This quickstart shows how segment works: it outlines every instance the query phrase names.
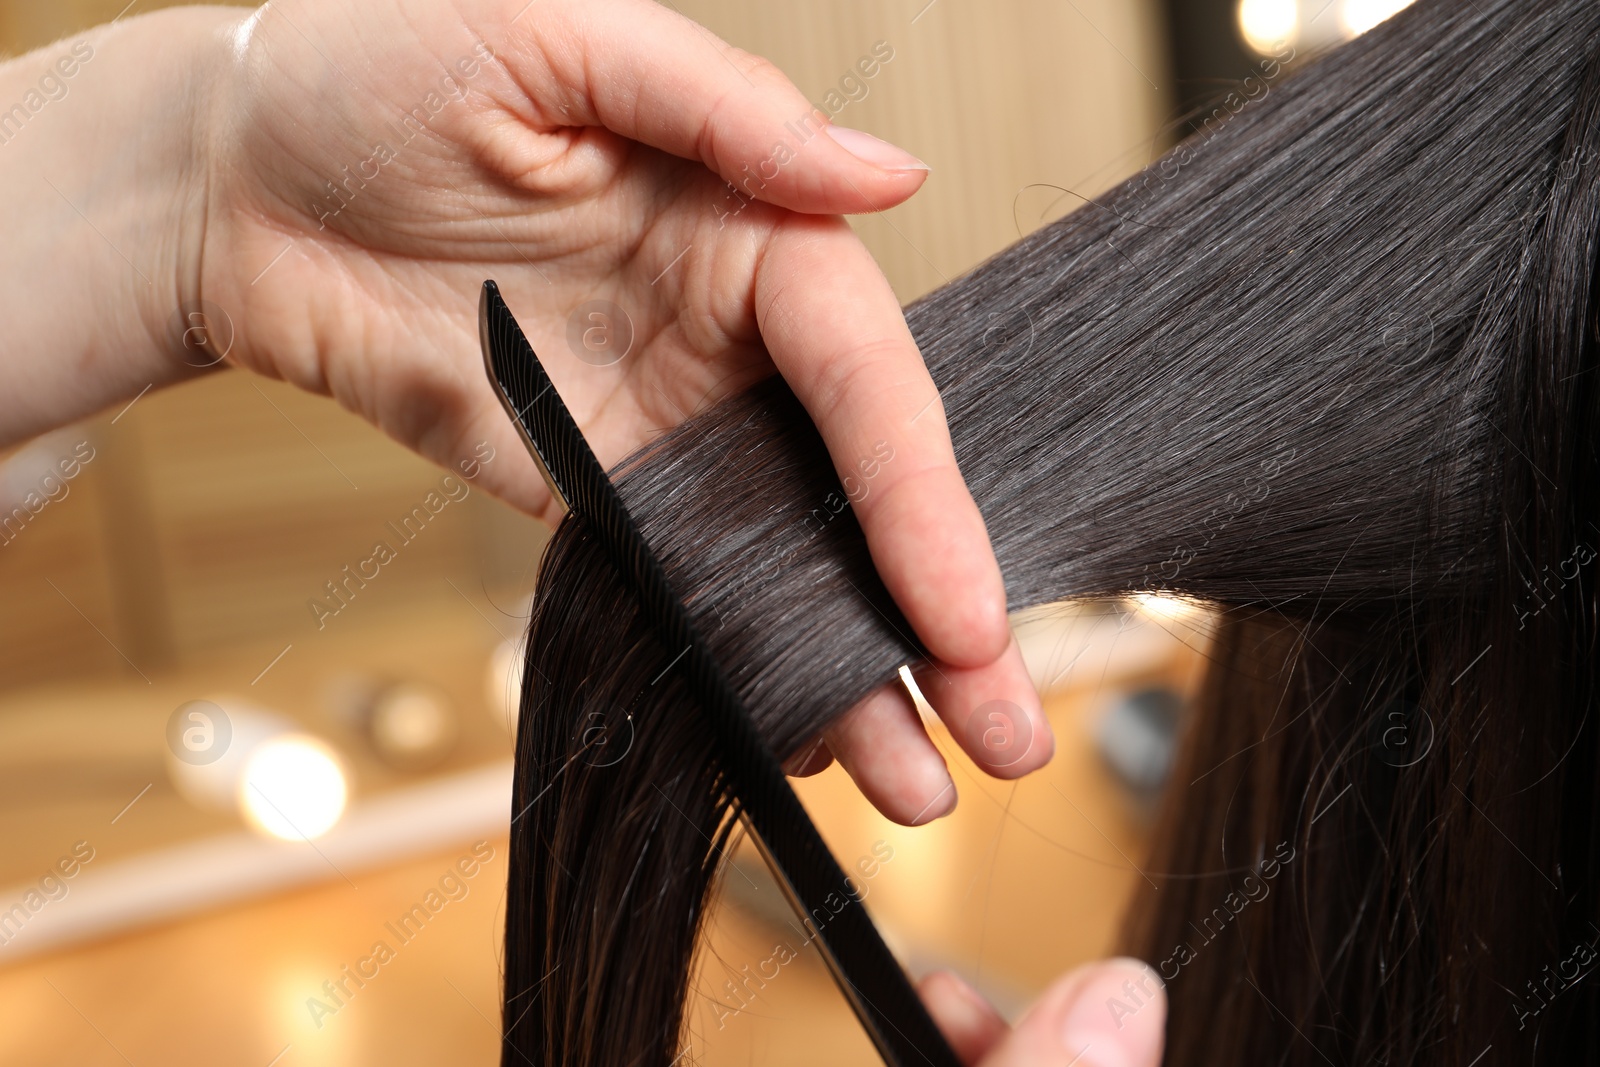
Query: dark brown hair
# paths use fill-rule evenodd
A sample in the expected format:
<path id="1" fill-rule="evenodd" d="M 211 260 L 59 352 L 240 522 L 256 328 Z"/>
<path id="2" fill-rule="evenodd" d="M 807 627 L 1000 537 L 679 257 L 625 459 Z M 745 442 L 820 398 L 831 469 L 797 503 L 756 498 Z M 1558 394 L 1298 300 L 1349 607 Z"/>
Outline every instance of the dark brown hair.
<path id="1" fill-rule="evenodd" d="M 1169 981 L 1169 1064 L 1454 1063 L 1594 1059 L 1596 1003 L 1569 963 L 1597 941 L 1593 560 L 1597 523 L 1594 263 L 1600 226 L 1600 7 L 1584 0 L 1426 0 L 1290 78 L 1271 60 L 1185 143 L 1121 187 L 907 309 L 908 319 L 945 398 L 958 457 L 993 536 L 1012 608 L 1157 589 L 1205 599 L 1222 612 L 1213 668 L 1170 791 L 1147 890 L 1130 917 L 1129 942 Z M 706 898 L 736 825 L 705 724 L 582 522 L 568 518 L 549 547 L 532 618 L 518 742 L 505 958 L 505 1064 L 668 1065 L 680 1053 L 686 985 Z M 613 471 L 618 488 L 774 750 L 784 758 L 921 651 L 878 580 L 822 442 L 789 391 L 775 379 L 694 417 Z M 1252 890 L 1271 863 L 1273 893 Z"/>

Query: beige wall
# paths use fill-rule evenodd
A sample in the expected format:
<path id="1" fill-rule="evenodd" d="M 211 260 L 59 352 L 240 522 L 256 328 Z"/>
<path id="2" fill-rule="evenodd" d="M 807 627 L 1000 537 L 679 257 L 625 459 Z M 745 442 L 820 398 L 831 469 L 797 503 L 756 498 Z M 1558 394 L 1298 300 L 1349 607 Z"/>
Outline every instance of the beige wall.
<path id="1" fill-rule="evenodd" d="M 905 206 L 857 220 L 859 230 L 905 301 L 953 278 L 1040 225 L 1040 211 L 1053 203 L 1049 217 L 1056 217 L 1080 201 L 1047 185 L 1090 197 L 1146 161 L 1164 113 L 1164 56 L 1155 5 L 1145 0 L 934 0 L 828 0 L 824 2 L 746 3 L 739 0 L 685 0 L 679 8 L 740 46 L 772 58 L 819 107 L 861 56 L 884 40 L 895 55 L 867 85 L 867 95 L 838 111 L 833 120 L 897 142 L 930 164 L 933 173 L 925 187 Z"/>

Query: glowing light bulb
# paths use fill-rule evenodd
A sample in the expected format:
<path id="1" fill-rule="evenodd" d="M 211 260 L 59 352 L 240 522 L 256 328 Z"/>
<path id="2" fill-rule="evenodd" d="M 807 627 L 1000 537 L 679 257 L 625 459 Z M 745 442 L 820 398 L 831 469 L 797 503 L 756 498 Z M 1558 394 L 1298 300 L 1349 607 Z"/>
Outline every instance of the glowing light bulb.
<path id="1" fill-rule="evenodd" d="M 1284 43 L 1293 43 L 1297 36 L 1299 25 L 1298 0 L 1240 0 L 1237 11 L 1237 16 L 1240 33 L 1249 47 L 1261 54 L 1273 53 Z"/>
<path id="2" fill-rule="evenodd" d="M 1348 36 L 1353 37 L 1363 33 L 1396 14 L 1411 4 L 1414 0 L 1342 0 L 1340 19 L 1343 27 Z"/>
<path id="3" fill-rule="evenodd" d="M 322 836 L 338 822 L 345 808 L 348 792 L 345 774 L 339 758 L 327 745 L 305 734 L 286 734 L 263 742 L 250 753 L 239 788 L 239 804 L 248 821 L 261 832 L 286 840 L 309 840 Z"/>

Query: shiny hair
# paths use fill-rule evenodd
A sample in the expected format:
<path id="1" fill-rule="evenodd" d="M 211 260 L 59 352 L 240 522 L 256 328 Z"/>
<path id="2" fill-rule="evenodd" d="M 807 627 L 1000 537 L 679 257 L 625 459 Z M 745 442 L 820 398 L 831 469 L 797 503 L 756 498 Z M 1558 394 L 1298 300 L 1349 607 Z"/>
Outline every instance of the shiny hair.
<path id="1" fill-rule="evenodd" d="M 1600 7 L 1586 0 L 1426 0 L 1289 76 L 1273 58 L 1189 139 L 1126 183 L 909 307 L 906 316 L 944 397 L 958 458 L 992 535 L 1012 608 L 1156 590 L 1204 600 L 1220 613 L 1209 676 L 1189 724 L 1148 869 L 1158 885 L 1135 901 L 1126 939 L 1169 982 L 1168 1064 L 1468 1063 L 1493 1046 L 1493 1061 L 1596 1058 L 1596 1002 L 1569 962 L 1600 937 L 1597 921 L 1594 552 L 1600 542 L 1593 279 L 1600 220 Z M 582 521 L 567 517 L 548 548 L 531 621 L 518 740 L 505 951 L 504 1064 L 666 1065 L 681 1053 L 688 981 L 707 898 L 737 827 L 706 725 Z M 877 577 L 835 468 L 800 405 L 776 378 L 699 414 L 619 465 L 612 478 L 773 750 L 784 759 L 922 652 Z M 1274 892 L 1234 911 L 1270 861 Z M 1416 744 L 1396 759 L 1395 726 Z"/>

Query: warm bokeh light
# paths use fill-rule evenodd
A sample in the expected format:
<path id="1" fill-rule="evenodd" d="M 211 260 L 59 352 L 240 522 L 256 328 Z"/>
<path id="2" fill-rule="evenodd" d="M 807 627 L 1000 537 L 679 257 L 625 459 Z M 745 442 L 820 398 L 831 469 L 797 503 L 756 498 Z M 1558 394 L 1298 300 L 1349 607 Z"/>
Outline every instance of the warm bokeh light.
<path id="1" fill-rule="evenodd" d="M 1340 18 L 1343 29 L 1351 37 L 1359 35 L 1391 17 L 1411 4 L 1414 0 L 1342 0 Z"/>
<path id="2" fill-rule="evenodd" d="M 1262 54 L 1274 51 L 1284 43 L 1293 43 L 1297 36 L 1299 25 L 1298 0 L 1240 0 L 1237 15 L 1240 32 L 1248 46 Z"/>
<path id="3" fill-rule="evenodd" d="M 347 798 L 347 783 L 340 759 L 327 745 L 305 734 L 288 734 L 263 742 L 250 755 L 239 789 L 240 806 L 248 821 L 257 829 L 272 836 L 288 840 L 310 840 L 321 836 L 335 825 L 343 813 Z"/>
<path id="4" fill-rule="evenodd" d="M 417 769 L 433 765 L 448 755 L 455 743 L 458 731 L 456 714 L 447 696 L 435 686 L 405 683 L 391 687 L 380 695 L 372 709 L 369 734 L 375 749 L 392 766 L 404 769 Z"/>
<path id="5" fill-rule="evenodd" d="M 1197 601 L 1169 594 L 1139 593 L 1131 598 L 1139 612 L 1154 621 L 1160 623 L 1189 622 L 1203 616 L 1206 610 L 1205 606 Z"/>

